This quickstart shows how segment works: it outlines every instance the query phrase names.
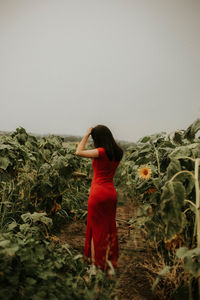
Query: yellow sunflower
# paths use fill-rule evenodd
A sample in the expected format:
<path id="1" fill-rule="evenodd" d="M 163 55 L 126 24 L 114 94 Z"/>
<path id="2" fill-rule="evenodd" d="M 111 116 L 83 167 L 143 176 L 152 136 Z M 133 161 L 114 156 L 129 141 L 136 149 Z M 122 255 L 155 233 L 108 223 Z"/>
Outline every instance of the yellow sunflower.
<path id="1" fill-rule="evenodd" d="M 147 180 L 151 177 L 152 172 L 149 166 L 142 166 L 142 167 L 138 169 L 138 174 L 139 178 L 141 178 Z"/>

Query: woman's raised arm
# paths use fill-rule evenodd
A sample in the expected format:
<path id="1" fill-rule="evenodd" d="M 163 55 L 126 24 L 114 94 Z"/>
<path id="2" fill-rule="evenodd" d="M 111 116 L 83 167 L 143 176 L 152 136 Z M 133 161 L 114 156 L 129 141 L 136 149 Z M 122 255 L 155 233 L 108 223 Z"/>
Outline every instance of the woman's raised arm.
<path id="1" fill-rule="evenodd" d="M 95 158 L 99 157 L 99 153 L 97 149 L 88 150 L 84 150 L 85 146 L 86 143 L 91 132 L 92 128 L 92 127 L 88 129 L 85 136 L 83 137 L 76 150 L 75 154 L 82 157 L 91 158 Z"/>

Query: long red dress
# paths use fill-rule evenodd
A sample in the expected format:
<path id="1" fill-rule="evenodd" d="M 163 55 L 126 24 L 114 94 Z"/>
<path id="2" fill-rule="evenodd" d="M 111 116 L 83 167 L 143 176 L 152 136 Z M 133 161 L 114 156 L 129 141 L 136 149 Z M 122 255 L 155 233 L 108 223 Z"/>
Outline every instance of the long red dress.
<path id="1" fill-rule="evenodd" d="M 118 251 L 118 241 L 116 223 L 116 219 L 115 221 L 116 214 L 117 194 L 114 186 L 113 179 L 116 170 L 120 162 L 114 161 L 110 161 L 107 156 L 104 148 L 100 147 L 96 149 L 98 149 L 99 154 L 99 158 L 94 158 L 92 162 L 93 170 L 93 176 L 88 203 L 87 228 L 86 230 L 84 255 L 89 258 L 91 258 L 91 240 L 93 236 L 95 259 L 95 264 L 103 270 L 107 269 L 108 267 L 107 261 L 109 260 L 112 263 L 113 267 L 117 267 Z"/>

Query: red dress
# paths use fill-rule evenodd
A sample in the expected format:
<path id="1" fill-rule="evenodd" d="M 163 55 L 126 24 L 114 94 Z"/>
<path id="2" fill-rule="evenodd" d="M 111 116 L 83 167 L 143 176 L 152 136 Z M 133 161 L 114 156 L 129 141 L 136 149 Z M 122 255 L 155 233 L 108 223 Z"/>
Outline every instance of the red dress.
<path id="1" fill-rule="evenodd" d="M 93 236 L 95 259 L 95 264 L 103 270 L 107 269 L 108 266 L 107 261 L 108 260 L 112 263 L 113 267 L 117 267 L 118 251 L 118 242 L 116 224 L 116 219 L 115 221 L 116 214 L 117 194 L 113 182 L 113 178 L 116 170 L 120 162 L 114 161 L 110 161 L 107 156 L 104 148 L 99 147 L 101 148 L 97 148 L 99 152 L 99 157 L 92 160 L 92 164 L 93 168 L 93 176 L 88 203 L 87 227 L 86 231 L 84 255 L 89 258 L 91 258 L 91 240 Z"/>

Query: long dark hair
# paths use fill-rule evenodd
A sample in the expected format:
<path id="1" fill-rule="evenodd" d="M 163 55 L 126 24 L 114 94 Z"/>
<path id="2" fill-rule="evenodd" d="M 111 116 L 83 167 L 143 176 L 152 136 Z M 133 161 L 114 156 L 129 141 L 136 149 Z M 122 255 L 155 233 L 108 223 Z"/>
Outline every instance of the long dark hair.
<path id="1" fill-rule="evenodd" d="M 91 133 L 92 138 L 94 143 L 95 148 L 102 147 L 104 148 L 109 159 L 110 160 L 119 161 L 121 160 L 123 155 L 123 151 L 119 145 L 118 145 L 114 139 L 112 134 L 109 128 L 103 125 L 97 125 L 96 127 L 92 128 Z"/>

